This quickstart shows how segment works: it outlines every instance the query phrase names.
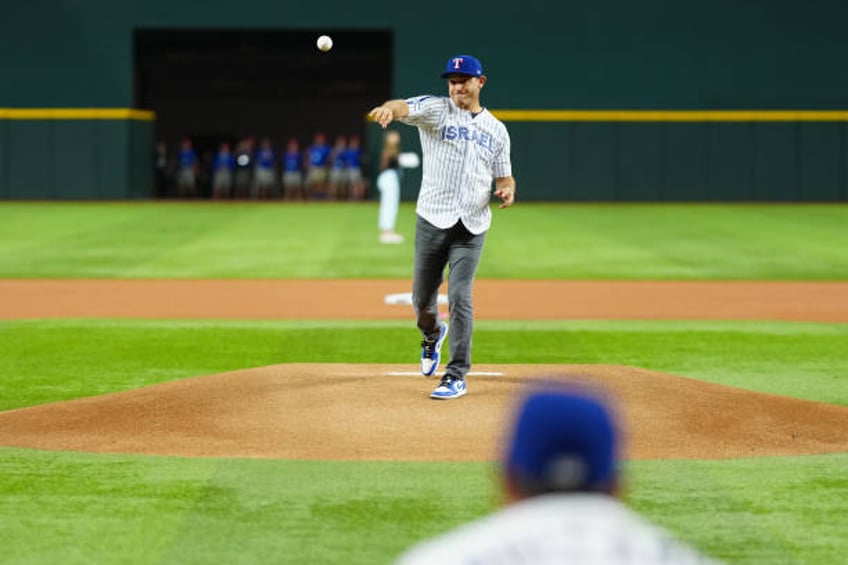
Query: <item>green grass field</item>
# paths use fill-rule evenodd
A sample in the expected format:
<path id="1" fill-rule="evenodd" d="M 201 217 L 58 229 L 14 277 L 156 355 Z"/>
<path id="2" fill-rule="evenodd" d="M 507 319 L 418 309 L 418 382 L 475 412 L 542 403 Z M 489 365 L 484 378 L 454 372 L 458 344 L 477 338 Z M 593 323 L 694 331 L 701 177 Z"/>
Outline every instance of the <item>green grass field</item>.
<path id="1" fill-rule="evenodd" d="M 411 275 L 411 246 L 377 246 L 376 206 L 372 204 L 277 204 L 95 203 L 80 205 L 61 203 L 9 203 L 0 205 L 0 278 L 405 278 Z M 479 278 L 699 280 L 848 280 L 848 236 L 844 230 L 848 217 L 848 205 L 681 205 L 677 204 L 589 205 L 520 204 L 510 209 L 493 211 L 494 222 L 478 273 Z M 414 222 L 413 204 L 402 205 L 397 229 L 411 238 Z"/>
<path id="2" fill-rule="evenodd" d="M 107 455 L 0 448 L 0 562 L 19 563 L 256 563 L 387 563 L 407 545 L 487 512 L 498 503 L 493 463 L 404 463 L 245 460 Z M 0 203 L 0 278 L 189 278 L 408 277 L 412 247 L 376 245 L 376 206 L 367 205 L 66 204 Z M 848 206 L 524 205 L 496 213 L 479 277 L 590 279 L 848 280 Z M 283 362 L 415 362 L 417 333 L 412 325 L 394 321 L 190 321 L 73 319 L 0 321 L 0 411 L 207 374 Z M 764 392 L 848 405 L 848 324 L 706 321 L 478 321 L 475 334 L 475 359 L 489 363 L 608 363 L 633 365 Z M 839 563 L 848 553 L 848 453 L 836 455 L 715 461 L 633 461 L 626 464 L 627 500 L 638 510 L 709 553 L 730 563 Z M 412 208 L 402 208 L 399 229 L 411 236 Z M 455 488 L 443 488 L 449 475 Z"/>

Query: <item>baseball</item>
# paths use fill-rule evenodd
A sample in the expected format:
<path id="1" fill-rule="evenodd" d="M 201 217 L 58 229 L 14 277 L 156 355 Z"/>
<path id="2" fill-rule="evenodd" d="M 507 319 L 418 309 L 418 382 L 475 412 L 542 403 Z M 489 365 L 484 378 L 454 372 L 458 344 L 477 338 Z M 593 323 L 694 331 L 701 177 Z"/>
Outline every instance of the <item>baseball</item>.
<path id="1" fill-rule="evenodd" d="M 316 44 L 319 50 L 323 52 L 329 51 L 333 47 L 333 42 L 330 36 L 326 35 L 321 35 L 317 40 Z"/>

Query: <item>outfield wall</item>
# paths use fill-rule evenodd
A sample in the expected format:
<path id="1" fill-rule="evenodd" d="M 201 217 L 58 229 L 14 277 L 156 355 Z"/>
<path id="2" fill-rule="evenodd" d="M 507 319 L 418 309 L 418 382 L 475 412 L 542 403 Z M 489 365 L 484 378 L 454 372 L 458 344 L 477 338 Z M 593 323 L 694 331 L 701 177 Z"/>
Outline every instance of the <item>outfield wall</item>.
<path id="1" fill-rule="evenodd" d="M 646 0 L 637 4 L 623 0 L 575 0 L 561 3 L 495 0 L 473 13 L 458 12 L 454 3 L 435 0 L 423 8 L 376 0 L 357 10 L 340 0 L 311 4 L 291 4 L 259 0 L 239 9 L 228 0 L 210 0 L 201 4 L 155 0 L 65 2 L 61 0 L 36 0 L 7 7 L 0 22 L 0 116 L 0 183 L 0 198 L 119 198 L 150 195 L 150 153 L 136 147 L 147 142 L 144 120 L 116 119 L 105 121 L 9 118 L 9 110 L 71 108 L 133 108 L 133 31 L 140 28 L 262 28 L 340 30 L 391 29 L 394 35 L 393 91 L 396 96 L 445 91 L 437 72 L 451 54 L 470 52 L 482 58 L 490 81 L 484 91 L 484 102 L 492 109 L 514 112 L 539 111 L 840 110 L 848 106 L 848 38 L 841 27 L 848 14 L 848 5 L 832 0 L 803 5 L 793 1 Z M 527 200 L 847 200 L 845 119 L 756 120 L 576 119 L 527 120 L 519 118 L 507 122 L 513 134 L 515 171 Z M 58 179 L 80 178 L 77 187 L 63 187 Z"/>
<path id="2" fill-rule="evenodd" d="M 729 112 L 713 118 L 708 112 L 662 112 L 658 119 L 642 113 L 626 112 L 619 120 L 588 112 L 581 114 L 585 119 L 550 122 L 508 122 L 514 142 L 514 164 L 527 198 L 543 200 L 593 201 L 842 201 L 848 199 L 846 124 L 841 112 L 827 113 L 834 121 L 818 121 L 822 113 L 805 113 L 778 119 L 783 113 L 765 112 Z"/>
<path id="3" fill-rule="evenodd" d="M 152 195 L 153 177 L 153 113 L 123 109 L 64 110 L 46 109 L 0 109 L 0 198 L 9 199 L 63 200 L 148 198 Z"/>

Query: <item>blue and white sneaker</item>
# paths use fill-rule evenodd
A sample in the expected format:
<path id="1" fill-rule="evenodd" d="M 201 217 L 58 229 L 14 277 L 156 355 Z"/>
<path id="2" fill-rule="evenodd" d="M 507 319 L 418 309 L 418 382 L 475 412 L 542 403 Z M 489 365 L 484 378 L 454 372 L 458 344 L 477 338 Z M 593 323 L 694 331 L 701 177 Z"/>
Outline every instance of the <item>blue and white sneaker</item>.
<path id="1" fill-rule="evenodd" d="M 421 357 L 421 371 L 424 376 L 432 376 L 436 371 L 438 367 L 440 359 L 440 350 L 448 334 L 448 324 L 444 322 L 440 323 L 440 332 L 439 336 L 435 341 L 423 340 L 421 344 L 422 348 Z"/>
<path id="2" fill-rule="evenodd" d="M 465 379 L 455 377 L 451 375 L 446 375 L 442 378 L 438 387 L 430 394 L 430 398 L 435 399 L 451 399 L 458 398 L 465 395 L 467 390 Z"/>

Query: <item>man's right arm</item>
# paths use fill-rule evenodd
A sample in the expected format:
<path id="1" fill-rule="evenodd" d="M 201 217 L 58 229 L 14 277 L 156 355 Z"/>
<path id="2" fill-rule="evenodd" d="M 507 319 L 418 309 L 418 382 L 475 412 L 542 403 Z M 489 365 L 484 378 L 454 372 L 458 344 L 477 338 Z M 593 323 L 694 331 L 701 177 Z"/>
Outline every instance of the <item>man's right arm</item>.
<path id="1" fill-rule="evenodd" d="M 409 115 L 409 108 L 406 99 L 395 99 L 387 101 L 371 110 L 368 115 L 370 119 L 378 123 L 385 129 L 393 120 L 405 118 Z"/>

